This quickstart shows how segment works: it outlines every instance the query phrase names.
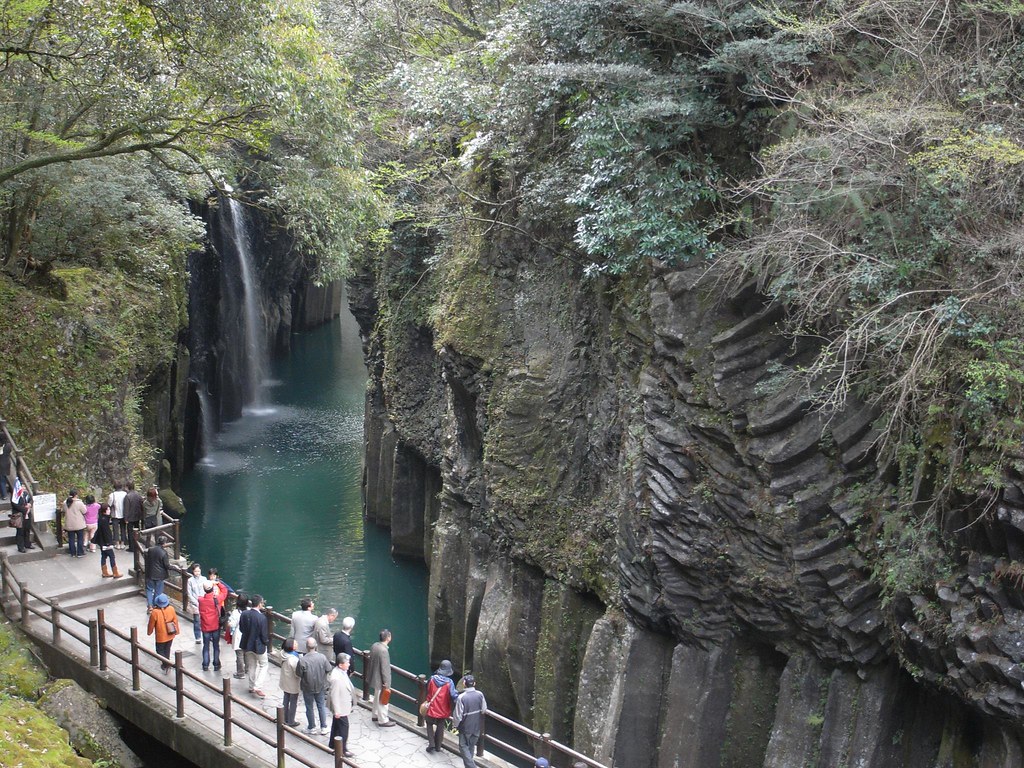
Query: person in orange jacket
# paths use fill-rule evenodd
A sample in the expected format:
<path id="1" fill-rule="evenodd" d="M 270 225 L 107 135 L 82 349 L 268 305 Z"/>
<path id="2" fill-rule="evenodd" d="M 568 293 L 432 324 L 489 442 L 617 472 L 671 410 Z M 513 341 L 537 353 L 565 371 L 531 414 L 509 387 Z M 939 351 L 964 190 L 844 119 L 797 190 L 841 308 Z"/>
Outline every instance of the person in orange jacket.
<path id="1" fill-rule="evenodd" d="M 153 609 L 149 615 L 147 634 L 152 636 L 155 632 L 156 653 L 168 660 L 161 665 L 165 675 L 171 667 L 170 662 L 170 653 L 172 642 L 178 631 L 177 615 L 166 594 L 160 594 L 155 597 Z"/>

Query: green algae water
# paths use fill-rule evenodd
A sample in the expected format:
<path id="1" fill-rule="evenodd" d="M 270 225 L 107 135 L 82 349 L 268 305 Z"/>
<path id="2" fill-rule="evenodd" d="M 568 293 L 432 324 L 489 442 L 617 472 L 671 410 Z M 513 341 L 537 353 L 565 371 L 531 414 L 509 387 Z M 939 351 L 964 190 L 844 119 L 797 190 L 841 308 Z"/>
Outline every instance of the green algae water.
<path id="1" fill-rule="evenodd" d="M 183 479 L 182 496 L 188 510 L 182 524 L 182 538 L 189 560 L 218 569 L 221 576 L 234 590 L 260 593 L 275 610 L 289 616 L 304 595 L 315 599 L 317 614 L 334 605 L 340 614 L 332 629 L 340 629 L 340 618 L 351 614 L 356 620 L 354 644 L 367 650 L 383 627 L 392 630 L 391 663 L 417 673 L 428 673 L 427 620 L 427 570 L 421 563 L 391 558 L 389 532 L 363 520 L 360 488 L 363 444 L 363 409 L 367 377 L 356 323 L 345 307 L 341 320 L 292 337 L 292 354 L 272 365 L 271 377 L 260 406 L 246 411 L 240 420 L 225 425 L 202 462 Z"/>

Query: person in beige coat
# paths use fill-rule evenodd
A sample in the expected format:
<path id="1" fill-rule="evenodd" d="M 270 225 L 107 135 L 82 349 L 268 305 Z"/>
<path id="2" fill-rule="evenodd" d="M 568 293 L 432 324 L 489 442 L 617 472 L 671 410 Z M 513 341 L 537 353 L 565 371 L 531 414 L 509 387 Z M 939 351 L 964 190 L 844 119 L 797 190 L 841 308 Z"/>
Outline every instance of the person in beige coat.
<path id="1" fill-rule="evenodd" d="M 336 665 L 329 676 L 329 699 L 328 704 L 333 717 L 328 745 L 333 751 L 335 739 L 340 739 L 342 743 L 342 749 L 344 757 L 351 757 L 355 754 L 348 750 L 349 716 L 355 705 L 355 690 L 348 673 L 351 658 L 348 654 L 342 653 L 336 656 Z"/>
<path id="2" fill-rule="evenodd" d="M 326 657 L 329 663 L 333 666 L 336 658 L 334 650 L 333 634 L 329 625 L 338 617 L 338 609 L 331 607 L 324 614 L 318 617 L 314 625 L 313 632 L 313 636 L 317 643 L 317 650 Z"/>
<path id="3" fill-rule="evenodd" d="M 64 528 L 68 537 L 69 554 L 73 557 L 85 557 L 84 535 L 86 528 L 86 507 L 83 501 L 79 498 L 77 490 L 71 489 L 65 503 L 65 519 Z"/>
<path id="4" fill-rule="evenodd" d="M 296 718 L 298 701 L 301 690 L 301 684 L 297 669 L 298 662 L 301 657 L 296 648 L 294 638 L 287 638 L 284 642 L 281 652 L 281 660 L 279 684 L 283 694 L 283 706 L 285 710 L 285 722 L 289 727 L 298 728 L 299 724 Z"/>

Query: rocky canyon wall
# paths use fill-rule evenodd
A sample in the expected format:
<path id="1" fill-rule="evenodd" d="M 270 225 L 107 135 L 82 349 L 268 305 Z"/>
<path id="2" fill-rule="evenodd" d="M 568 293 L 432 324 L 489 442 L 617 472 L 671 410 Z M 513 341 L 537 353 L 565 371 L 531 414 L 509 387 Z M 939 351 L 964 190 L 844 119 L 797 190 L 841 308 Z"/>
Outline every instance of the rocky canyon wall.
<path id="1" fill-rule="evenodd" d="M 776 325 L 783 309 L 764 300 L 752 285 L 724 288 L 705 267 L 656 271 L 629 281 L 582 280 L 575 265 L 512 239 L 495 242 L 452 283 L 437 287 L 429 323 L 398 316 L 386 297 L 407 291 L 386 268 L 351 281 L 349 299 L 365 334 L 372 381 L 367 394 L 365 500 L 368 518 L 391 528 L 394 552 L 429 563 L 431 660 L 446 658 L 476 674 L 493 707 L 612 765 L 670 768 L 728 766 L 1016 766 L 1022 759 L 1020 588 L 1009 576 L 1022 496 L 1006 493 L 983 528 L 949 532 L 957 566 L 917 592 L 900 591 L 873 551 L 873 534 L 884 521 L 886 476 L 875 466 L 873 413 L 853 402 L 840 413 L 821 412 L 785 375 L 813 353 L 815 340 L 783 337 Z"/>

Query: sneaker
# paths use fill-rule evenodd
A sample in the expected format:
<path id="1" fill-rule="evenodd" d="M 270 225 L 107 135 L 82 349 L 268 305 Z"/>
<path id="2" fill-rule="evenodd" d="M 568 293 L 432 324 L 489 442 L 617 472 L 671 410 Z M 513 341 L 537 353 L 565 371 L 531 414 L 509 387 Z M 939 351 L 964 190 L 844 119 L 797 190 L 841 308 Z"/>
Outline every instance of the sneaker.
<path id="1" fill-rule="evenodd" d="M 290 722 L 286 723 L 286 726 L 293 728 L 298 728 L 300 727 L 300 723 L 296 721 L 297 722 Z"/>
<path id="2" fill-rule="evenodd" d="M 305 733 L 310 735 L 314 735 L 318 733 L 318 729 L 315 727 L 311 727 L 313 728 L 309 728 L 303 729 L 303 733 Z"/>
<path id="3" fill-rule="evenodd" d="M 221 665 L 218 664 L 213 666 L 214 671 L 220 671 L 221 669 Z"/>
<path id="4" fill-rule="evenodd" d="M 244 674 L 234 673 L 232 678 L 239 679 L 245 679 L 246 675 Z"/>
<path id="5" fill-rule="evenodd" d="M 209 667 L 207 666 L 203 666 L 202 669 L 202 671 L 206 672 L 209 671 Z"/>
<path id="6" fill-rule="evenodd" d="M 393 727 L 397 724 L 393 721 L 390 720 L 383 722 L 378 722 L 378 726 L 381 727 Z"/>
<path id="7" fill-rule="evenodd" d="M 200 638 L 195 639 L 195 645 L 201 645 L 202 643 L 202 639 Z"/>
<path id="8" fill-rule="evenodd" d="M 319 730 L 320 735 L 328 735 L 330 732 L 330 728 L 325 726 L 320 728 L 320 732 Z"/>
<path id="9" fill-rule="evenodd" d="M 343 756 L 347 758 L 351 758 L 355 756 L 355 753 L 351 751 L 346 750 L 343 752 Z"/>

